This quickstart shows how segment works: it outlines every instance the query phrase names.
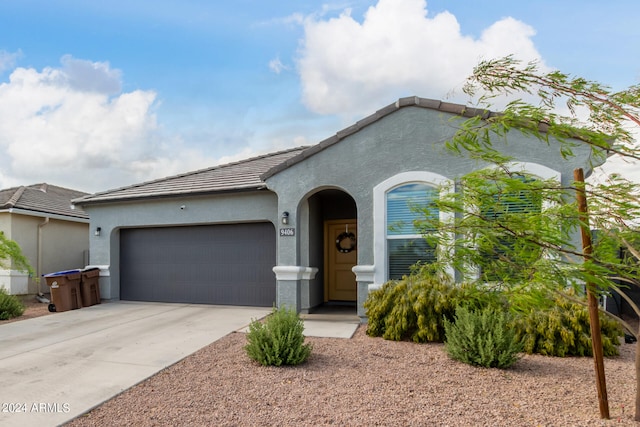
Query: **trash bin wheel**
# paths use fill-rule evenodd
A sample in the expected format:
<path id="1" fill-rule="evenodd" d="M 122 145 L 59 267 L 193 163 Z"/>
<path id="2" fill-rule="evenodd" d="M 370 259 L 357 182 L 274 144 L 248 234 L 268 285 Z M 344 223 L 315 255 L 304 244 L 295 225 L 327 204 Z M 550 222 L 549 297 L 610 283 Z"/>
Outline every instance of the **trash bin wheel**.
<path id="1" fill-rule="evenodd" d="M 48 305 L 48 308 L 49 312 L 56 312 L 56 308 L 55 304 L 52 303 Z"/>

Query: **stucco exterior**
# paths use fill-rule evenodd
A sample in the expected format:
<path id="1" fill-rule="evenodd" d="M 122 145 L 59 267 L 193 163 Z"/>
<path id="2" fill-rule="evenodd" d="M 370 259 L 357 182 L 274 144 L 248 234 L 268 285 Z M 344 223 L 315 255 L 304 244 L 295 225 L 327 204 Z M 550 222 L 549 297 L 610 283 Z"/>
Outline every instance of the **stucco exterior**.
<path id="1" fill-rule="evenodd" d="M 338 189 L 352 198 L 356 205 L 358 229 L 358 264 L 354 270 L 358 280 L 358 314 L 364 317 L 363 304 L 367 297 L 369 285 L 385 282 L 384 210 L 376 209 L 376 204 L 384 203 L 384 192 L 402 183 L 421 182 L 436 185 L 451 181 L 464 174 L 488 165 L 466 157 L 454 154 L 446 149 L 444 143 L 454 135 L 455 127 L 451 120 L 453 115 L 436 110 L 417 107 L 404 107 L 343 138 L 311 156 L 265 179 L 268 188 L 278 194 L 279 210 L 291 212 L 290 222 L 300 231 L 295 239 L 282 238 L 278 252 L 278 265 L 321 268 L 320 260 L 312 258 L 314 247 L 314 213 L 317 209 L 312 202 L 312 195 L 327 188 Z M 502 151 L 520 162 L 522 167 L 544 178 L 557 177 L 566 185 L 573 179 L 573 170 L 577 167 L 590 168 L 591 160 L 589 149 L 576 147 L 573 158 L 564 160 L 556 143 L 547 145 L 514 132 L 505 144 L 498 145 Z M 301 279 L 295 291 L 289 279 L 286 284 L 290 298 L 283 297 L 282 301 L 305 310 L 318 301 L 298 301 L 298 295 L 314 294 L 314 289 L 323 285 L 312 280 L 308 283 Z"/>
<path id="2" fill-rule="evenodd" d="M 0 212 L 0 228 L 8 238 L 16 241 L 34 269 L 35 275 L 30 277 L 24 272 L 13 270 L 0 270 L 0 284 L 12 294 L 19 295 L 42 293 L 48 292 L 46 285 L 41 279 L 43 274 L 72 269 L 82 268 L 87 262 L 89 247 L 89 227 L 88 220 L 77 221 L 54 215 L 27 213 L 19 213 L 15 211 Z"/>
<path id="3" fill-rule="evenodd" d="M 71 199 L 88 194 L 83 192 L 43 183 L 0 190 L 0 230 L 8 238 L 17 242 L 35 273 L 31 276 L 24 272 L 9 268 L 0 270 L 0 286 L 6 289 L 10 294 L 19 295 L 42 293 L 48 292 L 47 286 L 42 280 L 42 275 L 58 271 L 81 268 L 86 264 L 89 248 L 89 219 L 84 211 L 71 208 Z"/>
<path id="4" fill-rule="evenodd" d="M 138 200 L 129 202 L 100 205 L 89 205 L 85 207 L 91 218 L 90 265 L 102 268 L 100 285 L 102 297 L 106 299 L 120 299 L 120 271 L 119 267 L 120 247 L 120 230 L 127 228 L 239 223 L 268 221 L 277 224 L 278 220 L 276 195 L 271 192 L 263 191 L 223 195 L 186 197 L 152 200 Z M 96 235 L 95 231 L 100 226 L 100 235 Z"/>
<path id="5" fill-rule="evenodd" d="M 101 236 L 91 235 L 91 264 L 103 266 L 102 292 L 105 298 L 119 298 L 119 230 L 125 227 L 170 226 L 176 225 L 270 221 L 277 230 L 277 264 L 273 267 L 277 285 L 277 305 L 292 307 L 299 311 L 309 311 L 327 301 L 326 254 L 334 245 L 326 239 L 326 223 L 336 220 L 355 220 L 357 224 L 357 263 L 352 270 L 357 282 L 357 314 L 365 318 L 363 304 L 371 287 L 386 282 L 385 216 L 384 199 L 387 191 L 405 183 L 425 183 L 432 186 L 454 181 L 460 176 L 489 165 L 448 151 L 444 146 L 456 130 L 455 121 L 469 113 L 462 107 L 419 98 L 407 98 L 389 106 L 314 146 L 301 150 L 260 175 L 263 185 L 252 191 L 229 191 L 222 194 L 155 195 L 156 199 L 140 194 L 133 200 L 117 199 L 118 191 L 76 201 L 90 214 L 92 231 L 100 226 Z M 579 143 L 574 149 L 574 157 L 563 159 L 558 143 L 545 144 L 513 131 L 504 142 L 496 141 L 495 146 L 515 159 L 520 167 L 545 178 L 554 177 L 566 184 L 571 182 L 574 168 L 581 167 L 589 174 L 593 163 L 588 149 Z M 282 224 L 286 211 L 288 224 Z M 130 197 L 133 190 L 127 190 L 126 197 Z"/>

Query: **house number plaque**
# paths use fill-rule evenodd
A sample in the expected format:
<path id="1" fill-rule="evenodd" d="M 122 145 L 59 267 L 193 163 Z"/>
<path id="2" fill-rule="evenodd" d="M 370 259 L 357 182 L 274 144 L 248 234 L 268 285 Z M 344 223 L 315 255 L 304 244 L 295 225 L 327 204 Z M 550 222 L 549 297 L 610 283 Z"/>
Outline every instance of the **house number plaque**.
<path id="1" fill-rule="evenodd" d="M 290 236 L 295 236 L 295 228 L 280 228 L 280 235 L 281 237 Z"/>

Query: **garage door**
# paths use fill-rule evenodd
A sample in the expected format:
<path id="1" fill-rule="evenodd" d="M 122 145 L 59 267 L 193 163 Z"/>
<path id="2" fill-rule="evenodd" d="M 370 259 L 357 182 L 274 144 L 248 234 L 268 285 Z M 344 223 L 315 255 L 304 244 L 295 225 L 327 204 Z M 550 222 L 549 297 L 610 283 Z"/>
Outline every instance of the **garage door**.
<path id="1" fill-rule="evenodd" d="M 121 229 L 121 269 L 120 294 L 122 300 L 197 303 L 257 306 L 273 306 L 276 296 L 275 276 L 272 269 L 276 262 L 275 227 L 269 223 L 251 223 L 247 224 L 130 229 Z"/>

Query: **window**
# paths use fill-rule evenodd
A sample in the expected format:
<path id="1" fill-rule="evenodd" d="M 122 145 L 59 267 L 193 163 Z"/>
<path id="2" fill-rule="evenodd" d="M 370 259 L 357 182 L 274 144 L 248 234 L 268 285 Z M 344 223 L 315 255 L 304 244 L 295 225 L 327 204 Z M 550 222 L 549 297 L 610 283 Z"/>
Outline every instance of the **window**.
<path id="1" fill-rule="evenodd" d="M 526 279 L 526 273 L 523 264 L 529 265 L 541 257 L 541 250 L 538 246 L 523 239 L 519 239 L 509 234 L 510 224 L 515 221 L 519 222 L 526 220 L 521 216 L 531 213 L 541 213 L 542 203 L 538 194 L 524 188 L 518 189 L 506 189 L 496 186 L 487 189 L 492 194 L 491 201 L 480 207 L 481 216 L 500 225 L 491 236 L 486 236 L 478 242 L 478 248 L 482 261 L 480 267 L 480 272 L 482 280 L 491 281 L 508 282 Z M 534 182 L 533 178 L 522 175 L 516 175 L 515 178 L 522 183 Z M 517 260 L 513 259 L 513 253 L 523 254 L 527 256 L 519 256 Z"/>
<path id="2" fill-rule="evenodd" d="M 374 249 L 373 283 L 381 285 L 391 278 L 390 273 L 397 277 L 410 271 L 409 266 L 418 261 L 428 259 L 430 248 L 432 260 L 435 254 L 434 248 L 419 247 L 426 243 L 418 231 L 413 228 L 413 218 L 410 214 L 404 221 L 409 228 L 398 227 L 401 215 L 398 210 L 389 217 L 388 212 L 388 199 L 394 200 L 402 197 L 403 192 L 405 199 L 412 197 L 406 197 L 410 193 L 398 190 L 406 186 L 405 190 L 409 190 L 415 185 L 422 186 L 422 195 L 429 195 L 423 202 L 440 196 L 440 192 L 448 192 L 453 190 L 453 182 L 444 176 L 435 173 L 424 171 L 408 171 L 396 174 L 377 184 L 373 190 L 373 205 L 374 209 L 373 218 L 374 224 L 373 243 Z M 401 264 L 400 260 L 400 253 L 404 253 L 404 267 L 396 268 Z M 439 213 L 439 220 L 448 221 L 447 214 Z M 403 210 L 410 213 L 410 209 L 406 208 Z M 413 205 L 419 205 L 414 200 Z M 387 224 L 395 225 L 390 228 Z M 394 266 L 390 268 L 392 260 Z M 403 206 L 407 207 L 406 200 Z"/>
<path id="3" fill-rule="evenodd" d="M 415 221 L 427 215 L 438 218 L 439 212 L 435 206 L 430 206 L 430 202 L 438 196 L 438 189 L 421 183 L 410 183 L 394 188 L 386 193 L 386 236 L 388 260 L 388 279 L 400 279 L 403 275 L 410 274 L 410 267 L 420 261 L 429 263 L 436 261 L 436 247 L 427 243 L 416 226 Z"/>

